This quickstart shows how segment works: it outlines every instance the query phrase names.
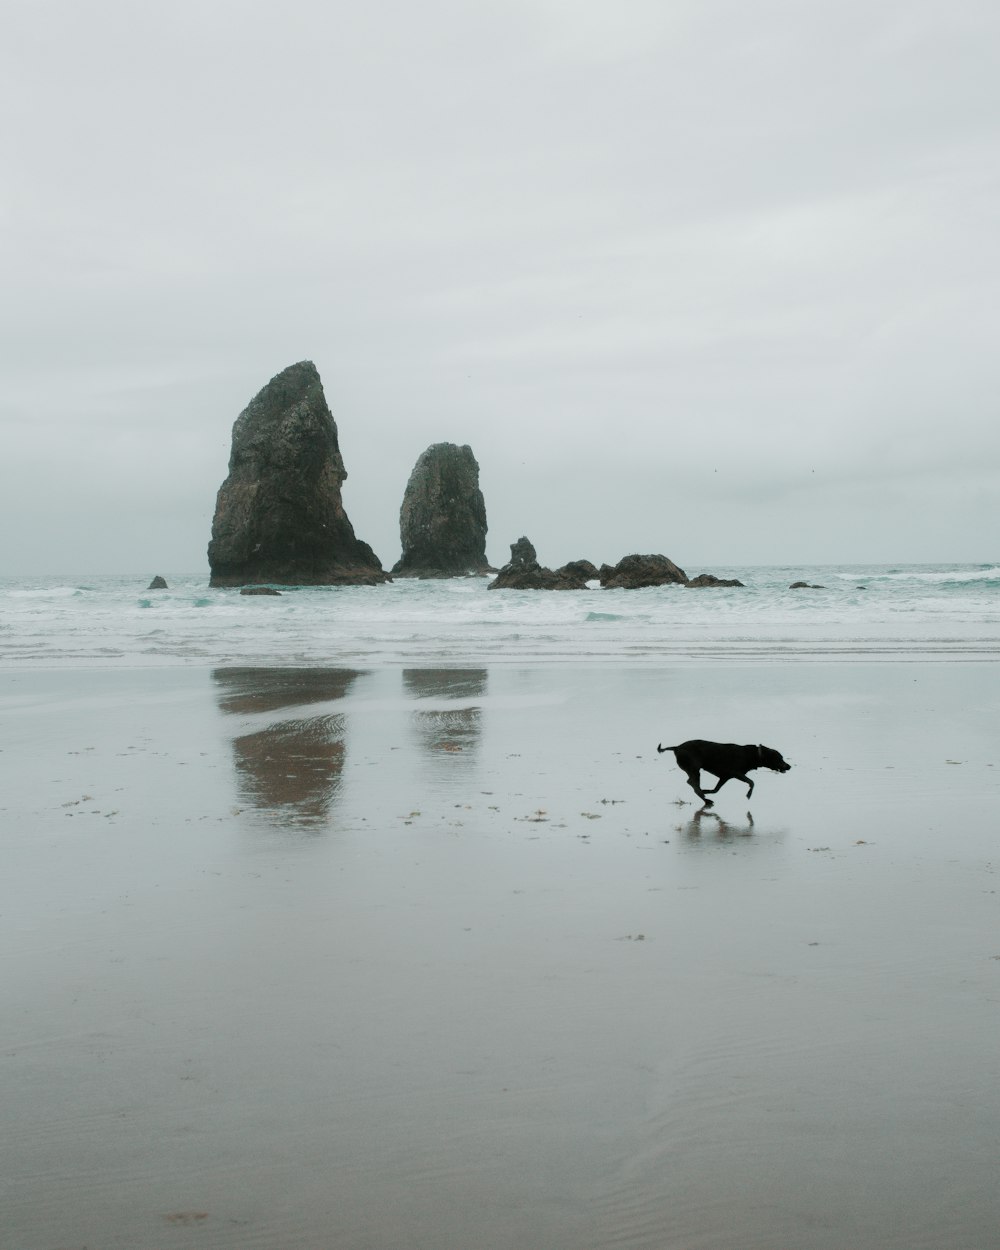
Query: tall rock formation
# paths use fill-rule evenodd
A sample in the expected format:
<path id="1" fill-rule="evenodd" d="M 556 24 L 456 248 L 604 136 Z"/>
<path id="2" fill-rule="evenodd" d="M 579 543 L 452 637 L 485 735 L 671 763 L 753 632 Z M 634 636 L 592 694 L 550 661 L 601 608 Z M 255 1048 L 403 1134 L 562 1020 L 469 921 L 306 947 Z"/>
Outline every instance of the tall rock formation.
<path id="1" fill-rule="evenodd" d="M 326 401 L 318 371 L 310 360 L 291 365 L 269 381 L 238 417 L 233 428 L 229 473 L 218 494 L 208 553 L 212 586 L 233 586 L 262 581 L 289 585 L 376 584 L 389 580 L 376 554 L 356 536 L 342 505 L 341 486 L 347 475 L 339 447 L 336 425 Z"/>
<path id="2" fill-rule="evenodd" d="M 484 498 L 479 486 L 479 467 L 470 446 L 441 443 L 431 446 L 419 457 L 409 478 L 400 511 L 401 558 L 392 569 L 393 575 L 429 578 L 491 573 L 485 553 L 487 522 Z"/>

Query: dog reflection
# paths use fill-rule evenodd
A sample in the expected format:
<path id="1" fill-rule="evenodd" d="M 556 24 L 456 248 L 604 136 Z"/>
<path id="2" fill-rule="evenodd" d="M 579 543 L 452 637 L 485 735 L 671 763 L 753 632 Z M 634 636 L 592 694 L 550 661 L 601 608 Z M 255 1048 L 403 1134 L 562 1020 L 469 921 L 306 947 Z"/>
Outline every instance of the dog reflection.
<path id="1" fill-rule="evenodd" d="M 753 833 L 754 825 L 752 814 L 748 811 L 746 815 L 746 823 L 735 823 L 724 819 L 713 811 L 703 808 L 696 811 L 682 831 L 690 842 L 698 843 L 704 833 L 715 834 L 715 841 L 731 841 L 737 838 L 749 837 Z"/>

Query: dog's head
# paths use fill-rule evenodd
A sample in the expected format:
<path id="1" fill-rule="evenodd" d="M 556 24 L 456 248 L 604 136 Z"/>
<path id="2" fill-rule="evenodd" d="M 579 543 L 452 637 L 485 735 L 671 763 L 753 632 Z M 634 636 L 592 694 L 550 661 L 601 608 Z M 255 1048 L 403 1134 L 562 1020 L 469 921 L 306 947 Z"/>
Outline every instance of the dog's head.
<path id="1" fill-rule="evenodd" d="M 760 753 L 761 765 L 775 771 L 782 773 L 789 771 L 792 766 L 787 763 L 779 752 L 767 746 L 760 745 L 759 749 Z"/>

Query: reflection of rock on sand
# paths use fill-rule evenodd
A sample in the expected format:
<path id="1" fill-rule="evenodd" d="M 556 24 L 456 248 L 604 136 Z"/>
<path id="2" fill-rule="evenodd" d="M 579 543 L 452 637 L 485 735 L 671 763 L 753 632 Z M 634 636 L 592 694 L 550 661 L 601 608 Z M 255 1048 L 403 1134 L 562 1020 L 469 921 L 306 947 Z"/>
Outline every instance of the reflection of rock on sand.
<path id="1" fill-rule="evenodd" d="M 345 719 L 340 716 L 326 716 L 285 723 L 234 739 L 232 747 L 241 800 L 258 808 L 291 810 L 297 823 L 319 822 L 328 816 L 339 790 L 345 754 Z"/>
<path id="2" fill-rule="evenodd" d="M 430 753 L 458 754 L 473 751 L 479 742 L 481 709 L 470 708 L 454 711 L 426 711 L 413 713 L 422 749 Z"/>
<path id="3" fill-rule="evenodd" d="M 226 713 L 246 715 L 319 702 L 332 701 L 346 697 L 360 673 L 346 669 L 273 668 L 217 668 L 211 674 L 218 689 L 219 708 Z"/>
<path id="4" fill-rule="evenodd" d="M 447 755 L 459 756 L 474 751 L 479 742 L 481 729 L 481 710 L 478 706 L 414 710 L 413 721 L 422 749 L 432 756 Z M 483 697 L 486 693 L 488 674 L 486 669 L 405 669 L 403 673 L 403 684 L 408 694 L 417 699 L 428 699 L 464 701 Z"/>
<path id="5" fill-rule="evenodd" d="M 294 824 L 316 824 L 326 821 L 339 792 L 345 755 L 346 718 L 338 713 L 276 721 L 263 729 L 236 737 L 231 744 L 239 794 L 242 802 Z M 218 669 L 212 673 L 219 690 L 219 706 L 225 713 L 243 715 L 265 714 L 283 709 L 344 699 L 359 674 L 349 670 L 291 669 Z"/>

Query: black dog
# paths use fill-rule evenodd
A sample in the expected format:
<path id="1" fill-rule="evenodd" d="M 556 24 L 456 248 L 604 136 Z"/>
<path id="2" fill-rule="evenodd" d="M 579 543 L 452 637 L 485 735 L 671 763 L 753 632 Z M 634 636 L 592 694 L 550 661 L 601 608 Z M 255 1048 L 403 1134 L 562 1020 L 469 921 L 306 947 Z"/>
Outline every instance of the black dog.
<path id="1" fill-rule="evenodd" d="M 791 767 L 776 750 L 762 745 L 723 744 L 702 740 L 691 740 L 670 748 L 657 745 L 658 754 L 673 750 L 678 765 L 687 775 L 688 783 L 709 808 L 714 803 L 706 795 L 717 793 L 729 779 L 739 779 L 748 785 L 747 798 L 750 799 L 755 783 L 746 775 L 752 770 L 763 767 L 782 773 L 789 771 Z M 702 769 L 718 778 L 718 784 L 706 793 L 700 788 L 700 773 Z"/>

